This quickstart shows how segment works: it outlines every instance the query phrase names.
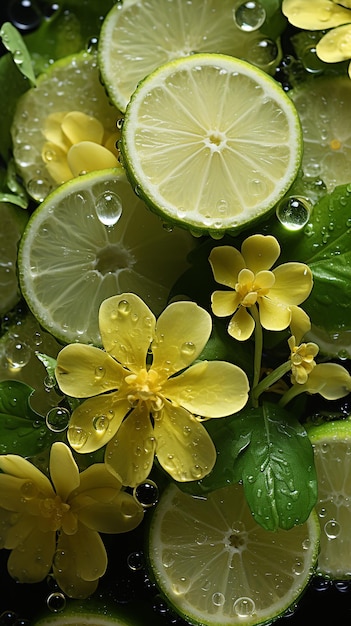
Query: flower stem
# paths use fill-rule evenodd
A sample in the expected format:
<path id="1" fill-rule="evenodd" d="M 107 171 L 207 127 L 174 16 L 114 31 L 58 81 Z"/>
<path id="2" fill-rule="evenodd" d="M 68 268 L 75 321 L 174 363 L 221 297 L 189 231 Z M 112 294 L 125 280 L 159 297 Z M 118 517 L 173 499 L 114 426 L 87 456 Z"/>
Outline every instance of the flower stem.
<path id="1" fill-rule="evenodd" d="M 284 407 L 295 397 L 300 394 L 306 391 L 306 385 L 299 384 L 295 384 L 291 387 L 284 393 L 279 402 L 279 406 Z"/>
<path id="2" fill-rule="evenodd" d="M 258 385 L 260 377 L 263 346 L 263 333 L 262 328 L 259 317 L 258 310 L 256 305 L 251 307 L 251 313 L 255 321 L 255 339 L 254 360 L 254 364 L 253 381 L 252 388 L 254 388 Z"/>
<path id="3" fill-rule="evenodd" d="M 279 366 L 269 374 L 260 381 L 252 390 L 252 401 L 256 406 L 259 397 L 264 391 L 270 387 L 284 376 L 291 368 L 291 363 L 290 359 Z"/>

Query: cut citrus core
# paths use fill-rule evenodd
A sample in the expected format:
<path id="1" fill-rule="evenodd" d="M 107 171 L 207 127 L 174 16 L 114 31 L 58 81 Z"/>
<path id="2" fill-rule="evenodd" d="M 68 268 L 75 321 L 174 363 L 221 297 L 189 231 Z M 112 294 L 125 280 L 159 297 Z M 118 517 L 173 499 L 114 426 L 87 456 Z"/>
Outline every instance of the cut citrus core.
<path id="1" fill-rule="evenodd" d="M 208 233 L 215 237 L 238 230 L 266 214 L 285 193 L 295 179 L 301 160 L 301 129 L 295 107 L 277 83 L 263 72 L 248 63 L 229 56 L 214 54 L 196 54 L 167 63 L 160 67 L 139 84 L 128 105 L 122 130 L 121 151 L 128 176 L 150 208 L 168 220 L 200 233 Z"/>
<path id="2" fill-rule="evenodd" d="M 157 315 L 166 305 L 169 292 L 174 282 L 187 267 L 187 254 L 197 242 L 191 235 L 180 229 L 166 230 L 160 220 L 148 210 L 143 203 L 134 193 L 121 168 L 87 174 L 67 182 L 51 193 L 32 215 L 23 234 L 18 258 L 19 276 L 22 292 L 31 310 L 42 326 L 60 340 L 67 343 L 77 341 L 99 345 L 98 311 L 102 301 L 111 296 L 127 291 L 137 293 Z"/>
<path id="3" fill-rule="evenodd" d="M 319 530 L 317 516 L 313 513 L 305 523 L 289 530 L 267 531 L 255 522 L 247 505 L 242 485 L 235 484 L 213 492 L 206 498 L 197 498 L 182 492 L 173 484 L 163 494 L 152 518 L 148 546 L 150 564 L 159 587 L 176 610 L 192 623 L 204 626 L 235 626 L 241 624 L 248 626 L 269 622 L 286 611 L 300 596 L 312 575 L 318 552 Z"/>

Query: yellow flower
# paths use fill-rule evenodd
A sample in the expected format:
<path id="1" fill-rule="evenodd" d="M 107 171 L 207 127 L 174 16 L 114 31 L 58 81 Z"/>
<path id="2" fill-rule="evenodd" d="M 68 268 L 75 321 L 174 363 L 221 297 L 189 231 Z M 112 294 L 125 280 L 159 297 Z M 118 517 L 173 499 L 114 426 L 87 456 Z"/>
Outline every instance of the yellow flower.
<path id="1" fill-rule="evenodd" d="M 58 112 L 50 114 L 46 119 L 45 126 L 43 131 L 46 141 L 42 149 L 42 158 L 51 177 L 59 184 L 79 175 L 84 172 L 110 168 L 119 166 L 118 153 L 116 147 L 116 142 L 119 137 L 118 133 L 108 133 L 99 120 L 80 111 L 71 111 L 69 112 Z"/>
<path id="2" fill-rule="evenodd" d="M 323 397 L 328 400 L 335 400 L 344 397 L 350 393 L 351 389 L 351 377 L 346 368 L 338 364 L 329 362 L 327 363 L 321 363 L 316 365 L 309 375 L 303 390 L 311 394 L 319 393 Z"/>
<path id="3" fill-rule="evenodd" d="M 312 370 L 316 365 L 314 358 L 318 353 L 319 349 L 318 345 L 312 342 L 304 343 L 297 345 L 296 343 L 295 336 L 291 336 L 288 341 L 291 352 L 290 358 L 291 364 L 292 378 L 291 376 L 292 383 L 305 384 Z"/>
<path id="4" fill-rule="evenodd" d="M 297 315 L 301 311 L 297 306 L 307 298 L 312 288 L 312 273 L 308 266 L 304 264 L 292 262 L 281 265 L 271 270 L 280 253 L 280 247 L 278 241 L 271 235 L 266 236 L 257 234 L 249 237 L 243 241 L 240 253 L 236 248 L 229 246 L 222 246 L 214 248 L 211 252 L 209 258 L 215 280 L 220 284 L 230 287 L 232 291 L 215 291 L 212 295 L 212 309 L 215 315 L 222 317 L 233 315 L 229 323 L 228 330 L 229 334 L 236 339 L 243 341 L 250 337 L 254 330 L 256 313 L 258 305 L 260 324 L 267 330 L 282 330 L 287 328 L 294 320 L 298 321 L 301 317 L 305 318 L 307 314 Z"/>
<path id="5" fill-rule="evenodd" d="M 193 363 L 203 349 L 209 338 L 212 326 L 210 314 L 192 302 L 174 302 L 164 310 L 157 321 L 147 305 L 135 294 L 127 293 L 107 299 L 101 305 L 99 315 L 100 332 L 105 351 L 92 346 L 72 344 L 62 349 L 58 356 L 56 374 L 60 389 L 68 395 L 87 399 L 72 413 L 68 431 L 68 438 L 73 448 L 80 452 L 92 452 L 107 443 L 105 461 L 111 469 L 121 476 L 124 485 L 134 486 L 145 480 L 151 470 L 155 452 L 162 467 L 177 481 L 188 481 L 201 478 L 211 470 L 215 462 L 216 453 L 212 440 L 197 417 L 214 418 L 226 416 L 240 410 L 247 402 L 249 385 L 246 374 L 236 365 L 220 361 L 212 362 L 202 361 Z"/>
<path id="6" fill-rule="evenodd" d="M 283 0 L 282 11 L 292 25 L 308 30 L 328 30 L 328 32 L 321 38 L 316 47 L 316 53 L 321 60 L 330 63 L 340 62 L 351 58 L 351 4 L 350 0 L 314 0 Z M 351 63 L 349 66 L 349 75 L 351 78 Z"/>
<path id="7" fill-rule="evenodd" d="M 51 480 L 24 457 L 10 454 L 0 456 L 0 505 L 1 547 L 11 550 L 8 562 L 8 570 L 11 576 L 20 582 L 33 583 L 43 580 L 51 569 L 60 588 L 70 597 L 85 598 L 96 589 L 99 578 L 104 574 L 107 564 L 107 555 L 99 533 L 117 533 L 129 531 L 141 522 L 143 514 L 142 509 L 132 496 L 121 490 L 121 481 L 109 472 L 103 463 L 94 464 L 80 474 L 69 447 L 61 442 L 55 442 L 51 449 L 49 465 Z"/>

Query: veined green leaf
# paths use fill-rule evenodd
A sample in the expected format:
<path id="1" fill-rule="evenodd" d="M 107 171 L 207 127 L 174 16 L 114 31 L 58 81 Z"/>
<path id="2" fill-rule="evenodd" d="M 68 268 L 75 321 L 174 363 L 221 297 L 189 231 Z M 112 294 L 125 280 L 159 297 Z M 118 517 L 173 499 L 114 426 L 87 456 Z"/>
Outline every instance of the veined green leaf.
<path id="1" fill-rule="evenodd" d="M 22 37 L 18 30 L 9 22 L 5 22 L 0 29 L 0 36 L 5 47 L 11 53 L 13 60 L 21 73 L 29 80 L 33 87 L 36 83 L 36 79 L 30 55 Z"/>

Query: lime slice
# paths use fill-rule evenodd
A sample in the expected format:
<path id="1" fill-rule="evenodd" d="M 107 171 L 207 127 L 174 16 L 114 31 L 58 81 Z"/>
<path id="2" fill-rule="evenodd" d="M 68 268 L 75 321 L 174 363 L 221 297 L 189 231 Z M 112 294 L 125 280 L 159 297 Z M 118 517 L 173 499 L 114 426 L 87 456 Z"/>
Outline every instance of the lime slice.
<path id="1" fill-rule="evenodd" d="M 166 304 L 169 292 L 174 282 L 188 266 L 186 259 L 187 254 L 197 242 L 191 235 L 180 229 L 166 230 L 160 220 L 148 210 L 134 193 L 121 168 L 87 174 L 62 185 L 46 198 L 31 217 L 22 238 L 18 261 L 20 283 L 23 295 L 31 310 L 42 326 L 60 340 L 67 343 L 75 341 L 86 343 L 101 344 L 98 326 L 98 312 L 101 302 L 108 297 L 128 291 L 136 293 L 145 301 L 155 314 L 159 314 Z"/>
<path id="2" fill-rule="evenodd" d="M 207 232 L 218 238 L 227 231 L 236 231 L 267 213 L 287 190 L 295 179 L 301 160 L 301 134 L 299 120 L 293 104 L 276 82 L 265 73 L 246 62 L 229 56 L 213 54 L 196 54 L 166 63 L 140 83 L 128 105 L 122 132 L 121 149 L 127 173 L 146 203 L 164 218 L 197 232 Z"/>
<path id="3" fill-rule="evenodd" d="M 351 182 L 351 121 L 350 117 L 351 101 L 351 83 L 348 77 L 341 76 L 313 78 L 303 83 L 288 93 L 296 106 L 302 124 L 304 151 L 302 165 L 305 174 L 312 177 L 317 177 L 322 179 L 330 192 L 337 185 Z"/>
<path id="4" fill-rule="evenodd" d="M 19 301 L 20 297 L 16 268 L 17 258 L 17 253 L 19 242 L 28 219 L 28 213 L 22 209 L 8 203 L 0 202 L 0 221 L 1 225 L 0 236 L 0 289 L 1 293 L 0 306 L 0 315 L 2 315 L 10 310 Z"/>
<path id="5" fill-rule="evenodd" d="M 111 98 L 123 112 L 138 82 L 159 66 L 173 59 L 198 52 L 216 52 L 246 58 L 259 35 L 258 31 L 246 32 L 237 26 L 234 19 L 235 6 L 232 0 L 222 0 L 218 2 L 211 0 L 194 0 L 190 2 L 174 1 L 161 2 L 157 0 L 125 0 L 116 4 L 105 18 L 99 38 L 99 63 L 103 79 Z"/>
<path id="6" fill-rule="evenodd" d="M 46 73 L 42 74 L 38 79 L 36 87 L 29 90 L 19 99 L 11 129 L 14 156 L 17 168 L 25 183 L 28 192 L 36 201 L 42 201 L 51 190 L 57 186 L 58 182 L 52 174 L 57 168 L 63 157 L 60 146 L 53 146 L 43 132 L 47 126 L 49 116 L 71 112 L 79 112 L 93 118 L 102 124 L 106 137 L 112 138 L 109 145 L 113 151 L 119 132 L 116 127 L 116 122 L 122 114 L 111 104 L 99 79 L 99 70 L 95 55 L 82 53 L 61 59 L 53 64 Z M 67 143 L 66 149 L 70 143 L 66 136 L 61 139 L 61 143 Z"/>
<path id="7" fill-rule="evenodd" d="M 156 509 L 151 522 L 148 547 L 150 563 L 159 587 L 176 610 L 192 623 L 204 626 L 232 626 L 241 625 L 250 626 L 269 622 L 286 611 L 299 597 L 311 577 L 318 553 L 319 524 L 314 512 L 305 523 L 290 530 L 266 531 L 255 522 L 246 503 L 242 485 L 235 484 L 213 492 L 206 498 L 196 498 L 182 492 L 173 484 L 164 493 Z"/>
<path id="8" fill-rule="evenodd" d="M 351 537 L 350 533 L 351 521 L 351 502 L 350 498 L 351 482 L 351 420 L 339 420 L 325 423 L 321 425 L 311 427 L 308 432 L 310 438 L 313 445 L 318 482 L 318 499 L 317 510 L 321 527 L 321 546 L 318 561 L 318 570 L 320 574 L 330 578 L 342 580 L 351 578 Z"/>

